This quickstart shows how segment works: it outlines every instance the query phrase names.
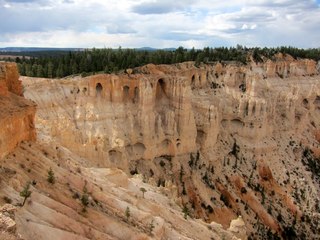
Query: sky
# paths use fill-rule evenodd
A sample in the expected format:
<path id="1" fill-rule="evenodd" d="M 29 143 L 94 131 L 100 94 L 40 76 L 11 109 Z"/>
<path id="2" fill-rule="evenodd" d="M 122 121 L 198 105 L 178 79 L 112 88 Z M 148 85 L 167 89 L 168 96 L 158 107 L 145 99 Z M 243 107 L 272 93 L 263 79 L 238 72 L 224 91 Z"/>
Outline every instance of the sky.
<path id="1" fill-rule="evenodd" d="M 186 48 L 195 48 L 243 45 L 249 47 L 261 47 L 292 46 L 302 48 L 320 47 L 320 0 L 104 0 L 0 0 L 0 47 L 40 47 L 113 48 L 121 47 L 126 48 L 150 47 L 159 48 L 166 48 L 182 46 Z"/>

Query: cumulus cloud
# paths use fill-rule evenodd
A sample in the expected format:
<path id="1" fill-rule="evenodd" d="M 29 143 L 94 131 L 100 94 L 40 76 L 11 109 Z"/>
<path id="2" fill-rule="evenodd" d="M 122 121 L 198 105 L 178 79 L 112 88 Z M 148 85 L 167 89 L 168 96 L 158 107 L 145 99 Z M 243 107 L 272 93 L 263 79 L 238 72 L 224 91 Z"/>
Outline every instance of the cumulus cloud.
<path id="1" fill-rule="evenodd" d="M 190 47 L 219 46 L 223 45 L 227 46 L 239 44 L 250 46 L 267 46 L 290 45 L 301 47 L 319 47 L 320 37 L 320 16 L 319 1 L 311 0 L 232 0 L 228 1 L 214 0 L 123 0 L 111 1 L 93 0 L 89 1 L 83 0 L 0 0 L 0 26 L 1 32 L 0 47 L 13 46 L 86 47 L 116 47 L 120 45 L 124 47 L 139 47 L 143 46 L 158 47 L 174 47 L 181 46 Z"/>
<path id="2" fill-rule="evenodd" d="M 5 2 L 11 3 L 9 2 L 14 3 L 28 3 L 39 2 L 39 0 L 6 0 Z"/>
<path id="3" fill-rule="evenodd" d="M 158 0 L 154 1 L 145 1 L 132 7 L 132 11 L 139 14 L 163 14 L 172 12 L 181 11 L 186 9 L 195 1 L 191 0 L 174 0 L 176 1 L 168 0 Z"/>
<path id="4" fill-rule="evenodd" d="M 107 28 L 107 32 L 110 34 L 133 34 L 138 32 L 134 30 L 130 25 L 126 24 L 121 24 L 121 25 L 113 23 L 113 24 L 108 25 L 106 28 Z"/>

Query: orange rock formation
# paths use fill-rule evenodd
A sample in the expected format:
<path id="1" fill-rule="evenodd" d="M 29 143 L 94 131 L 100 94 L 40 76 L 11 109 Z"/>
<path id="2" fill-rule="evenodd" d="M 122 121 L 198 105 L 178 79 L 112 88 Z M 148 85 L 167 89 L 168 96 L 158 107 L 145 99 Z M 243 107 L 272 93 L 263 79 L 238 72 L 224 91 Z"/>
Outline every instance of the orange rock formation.
<path id="1" fill-rule="evenodd" d="M 20 82 L 16 64 L 12 63 L 6 63 L 0 62 L 0 103 L 1 107 L 0 112 L 0 159 L 10 152 L 23 140 L 36 140 L 36 134 L 34 122 L 36 107 L 35 103 L 24 98 L 23 97 L 21 80 Z"/>

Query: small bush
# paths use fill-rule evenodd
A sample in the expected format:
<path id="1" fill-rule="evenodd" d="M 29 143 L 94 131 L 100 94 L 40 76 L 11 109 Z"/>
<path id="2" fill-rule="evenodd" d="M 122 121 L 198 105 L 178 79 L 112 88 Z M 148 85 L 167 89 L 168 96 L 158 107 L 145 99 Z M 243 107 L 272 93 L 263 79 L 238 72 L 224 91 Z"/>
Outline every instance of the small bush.
<path id="1" fill-rule="evenodd" d="M 183 214 L 184 214 L 184 218 L 187 219 L 187 218 L 190 214 L 189 209 L 188 210 L 187 206 L 184 206 L 182 210 Z"/>
<path id="2" fill-rule="evenodd" d="M 242 187 L 241 190 L 242 195 L 243 194 L 247 193 L 247 191 L 245 187 Z"/>
<path id="3" fill-rule="evenodd" d="M 140 189 L 141 193 L 142 191 L 143 197 L 144 198 L 145 191 L 146 193 L 147 191 L 145 188 L 141 187 Z"/>
<path id="4" fill-rule="evenodd" d="M 130 210 L 128 206 L 127 207 L 125 213 L 125 214 L 127 221 L 129 220 L 130 216 Z"/>
<path id="5" fill-rule="evenodd" d="M 82 212 L 86 212 L 88 210 L 86 209 L 89 204 L 89 197 L 87 193 L 84 193 L 81 198 L 81 202 L 83 206 L 82 211 Z"/>
<path id="6" fill-rule="evenodd" d="M 47 180 L 49 183 L 54 184 L 55 182 L 55 178 L 54 173 L 51 167 L 48 171 L 48 175 Z"/>

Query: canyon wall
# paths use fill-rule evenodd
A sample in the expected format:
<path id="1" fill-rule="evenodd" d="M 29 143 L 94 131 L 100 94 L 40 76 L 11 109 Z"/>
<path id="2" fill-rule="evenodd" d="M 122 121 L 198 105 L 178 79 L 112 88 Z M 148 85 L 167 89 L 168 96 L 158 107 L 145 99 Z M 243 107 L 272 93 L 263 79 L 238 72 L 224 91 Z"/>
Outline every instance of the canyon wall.
<path id="1" fill-rule="evenodd" d="M 138 69 L 128 70 L 131 74 L 109 75 L 96 75 L 85 78 L 74 78 L 62 80 L 43 80 L 32 82 L 26 80 L 27 96 L 39 103 L 39 121 L 48 128 L 52 135 L 60 140 L 69 148 L 102 165 L 120 167 L 126 170 L 129 160 L 150 159 L 165 155 L 174 156 L 186 154 L 201 149 L 212 148 L 216 143 L 219 134 L 223 134 L 225 128 L 231 134 L 235 134 L 256 144 L 274 131 L 285 130 L 302 130 L 309 119 L 309 111 L 317 117 L 320 97 L 317 74 L 316 63 L 311 60 L 296 60 L 279 56 L 276 61 L 269 60 L 261 64 L 240 65 L 236 63 L 216 63 L 195 67 L 192 62 L 170 66 L 161 66 L 147 65 Z"/>
<path id="2" fill-rule="evenodd" d="M 40 130 L 39 137 L 45 140 L 48 135 L 72 151 L 89 160 L 93 167 L 117 167 L 132 175 L 139 173 L 143 175 L 145 181 L 158 186 L 166 186 L 179 201 L 181 206 L 186 206 L 195 217 L 200 217 L 206 221 L 216 221 L 227 227 L 238 214 L 242 216 L 252 237 L 264 238 L 273 233 L 283 237 L 291 231 L 301 234 L 307 231 L 309 237 L 315 236 L 319 214 L 319 192 L 318 177 L 306 164 L 318 166 L 316 161 L 309 153 L 315 154 L 320 151 L 316 137 L 320 127 L 320 91 L 319 64 L 312 60 L 304 59 L 294 59 L 287 55 L 278 54 L 272 59 L 265 59 L 261 62 L 250 61 L 246 66 L 235 62 L 218 62 L 202 64 L 197 68 L 193 62 L 171 65 L 147 65 L 139 68 L 129 69 L 120 74 L 102 74 L 82 78 L 78 77 L 62 79 L 42 79 L 22 78 L 26 91 L 25 95 L 40 106 L 35 120 Z M 290 227 L 295 220 L 299 222 L 293 231 Z M 311 220 L 307 224 L 305 218 Z"/>
<path id="3" fill-rule="evenodd" d="M 16 64 L 0 62 L 0 103 L 1 107 L 0 114 L 0 159 L 13 150 L 21 141 L 28 140 L 36 140 L 36 134 L 34 121 L 36 106 L 34 102 L 27 100 L 23 97 L 22 86 L 21 81 L 19 81 L 19 76 Z"/>
<path id="4" fill-rule="evenodd" d="M 78 115 L 71 115 L 67 110 L 76 110 L 83 106 L 69 106 L 70 102 L 64 88 L 54 82 L 51 88 L 38 88 L 34 93 L 27 92 L 40 103 L 41 109 L 37 119 L 37 129 L 39 137 L 36 141 L 34 118 L 36 107 L 35 103 L 22 97 L 22 86 L 18 78 L 16 64 L 0 63 L 0 102 L 1 106 L 0 117 L 0 239 L 13 240 L 69 239 L 71 240 L 122 239 L 230 239 L 235 240 L 239 237 L 246 238 L 246 228 L 241 218 L 235 219 L 230 225 L 230 229 L 226 230 L 216 223 L 207 223 L 198 219 L 191 219 L 188 212 L 183 212 L 181 206 L 177 204 L 170 188 L 158 188 L 147 183 L 141 175 L 130 177 L 118 169 L 95 167 L 96 163 L 81 157 L 63 146 L 59 141 L 76 147 L 85 139 L 85 134 L 96 133 L 93 129 L 98 128 L 99 137 L 106 133 L 100 124 L 95 124 L 92 129 L 84 123 L 75 121 Z M 108 84 L 107 80 L 98 78 L 83 85 L 95 96 L 86 99 L 95 99 L 103 105 L 106 94 L 98 84 Z M 71 112 L 77 114 L 86 113 L 90 125 L 99 119 L 99 115 L 90 116 L 86 111 Z M 130 92 L 125 100 L 117 99 L 121 103 L 129 101 L 138 102 L 136 89 L 131 100 Z M 142 143 L 132 146 L 143 156 Z M 166 100 L 166 96 L 162 95 L 166 89 L 158 89 L 160 96 Z M 73 136 L 77 131 L 82 134 L 80 140 Z M 59 98 L 51 98 L 53 88 Z M 36 82 L 49 87 L 44 80 L 40 80 Z M 78 88 L 69 90 L 68 95 L 74 91 L 78 94 Z M 64 128 L 65 133 L 56 131 Z M 129 86 L 137 86 L 138 81 Z M 118 98 L 110 98 L 110 103 Z M 74 126 L 69 124 L 69 120 L 73 122 Z M 81 116 L 83 122 L 87 119 Z M 68 126 L 73 126 L 68 132 Z M 80 131 L 79 127 L 86 128 Z M 88 145 L 93 144 L 87 140 Z M 105 117 L 102 112 L 97 112 Z M 168 149 L 162 149 L 165 153 Z M 150 151 L 151 157 L 154 152 Z M 103 151 L 99 149 L 93 151 Z M 49 181 L 49 171 L 51 177 Z"/>

